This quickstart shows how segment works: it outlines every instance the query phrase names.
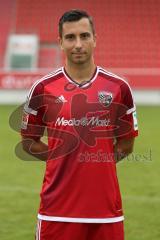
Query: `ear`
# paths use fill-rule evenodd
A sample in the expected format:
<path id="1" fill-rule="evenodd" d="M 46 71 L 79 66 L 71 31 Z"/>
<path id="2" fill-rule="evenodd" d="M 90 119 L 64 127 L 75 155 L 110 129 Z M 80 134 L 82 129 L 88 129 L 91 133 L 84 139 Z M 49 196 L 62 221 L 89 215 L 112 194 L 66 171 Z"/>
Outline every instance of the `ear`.
<path id="1" fill-rule="evenodd" d="M 95 33 L 93 37 L 94 39 L 94 47 L 96 47 L 97 35 Z"/>
<path id="2" fill-rule="evenodd" d="M 58 37 L 58 40 L 61 50 L 63 50 L 63 41 L 61 37 Z"/>

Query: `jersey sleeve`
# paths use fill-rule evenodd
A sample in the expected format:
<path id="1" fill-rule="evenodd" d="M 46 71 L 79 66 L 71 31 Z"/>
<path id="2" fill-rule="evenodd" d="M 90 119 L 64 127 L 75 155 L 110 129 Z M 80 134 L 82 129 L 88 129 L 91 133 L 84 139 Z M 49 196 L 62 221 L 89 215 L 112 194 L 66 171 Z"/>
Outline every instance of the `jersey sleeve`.
<path id="1" fill-rule="evenodd" d="M 125 107 L 122 109 L 125 109 L 122 117 L 121 118 L 121 122 L 123 121 L 122 127 L 121 125 L 119 125 L 123 128 L 121 132 L 122 134 L 116 138 L 120 139 L 134 137 L 138 136 L 138 124 L 137 120 L 136 107 L 135 105 L 133 96 L 132 91 L 129 85 L 125 82 L 121 85 L 121 106 Z"/>
<path id="2" fill-rule="evenodd" d="M 24 105 L 22 117 L 21 128 L 21 135 L 23 136 L 37 140 L 41 138 L 43 136 L 45 127 L 45 123 L 43 121 L 44 112 L 43 99 L 43 86 L 41 83 L 35 86 L 33 85 L 27 97 L 26 103 Z"/>

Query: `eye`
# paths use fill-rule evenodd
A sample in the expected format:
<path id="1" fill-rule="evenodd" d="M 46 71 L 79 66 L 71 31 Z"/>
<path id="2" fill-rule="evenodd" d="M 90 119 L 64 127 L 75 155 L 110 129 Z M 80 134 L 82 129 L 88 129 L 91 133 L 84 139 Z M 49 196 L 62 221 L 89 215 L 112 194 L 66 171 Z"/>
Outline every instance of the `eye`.
<path id="1" fill-rule="evenodd" d="M 87 33 L 82 33 L 81 36 L 82 39 L 86 39 L 90 38 L 90 33 L 86 32 Z"/>
<path id="2" fill-rule="evenodd" d="M 75 38 L 73 34 L 69 34 L 65 36 L 65 39 L 69 40 L 73 40 Z"/>

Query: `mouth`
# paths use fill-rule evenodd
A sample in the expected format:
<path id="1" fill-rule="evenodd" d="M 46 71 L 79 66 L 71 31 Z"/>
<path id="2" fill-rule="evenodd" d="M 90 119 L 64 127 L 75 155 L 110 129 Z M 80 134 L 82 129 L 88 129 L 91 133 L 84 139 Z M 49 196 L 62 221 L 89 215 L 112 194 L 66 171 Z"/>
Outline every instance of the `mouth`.
<path id="1" fill-rule="evenodd" d="M 71 54 L 75 55 L 84 55 L 86 53 L 82 52 L 76 52 Z"/>
<path id="2" fill-rule="evenodd" d="M 86 54 L 84 53 L 73 53 L 73 57 L 74 56 L 78 58 L 80 58 L 84 56 Z"/>

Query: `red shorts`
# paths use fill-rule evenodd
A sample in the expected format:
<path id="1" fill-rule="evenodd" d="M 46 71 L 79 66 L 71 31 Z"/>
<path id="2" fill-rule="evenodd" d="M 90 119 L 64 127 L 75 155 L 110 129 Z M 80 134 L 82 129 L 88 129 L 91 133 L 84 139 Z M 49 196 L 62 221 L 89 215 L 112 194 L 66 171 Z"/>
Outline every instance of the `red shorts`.
<path id="1" fill-rule="evenodd" d="M 35 240 L 124 240 L 124 234 L 123 221 L 115 223 L 102 223 L 104 224 L 98 223 L 76 223 L 56 222 L 52 221 L 38 220 L 37 227 L 36 236 Z"/>

